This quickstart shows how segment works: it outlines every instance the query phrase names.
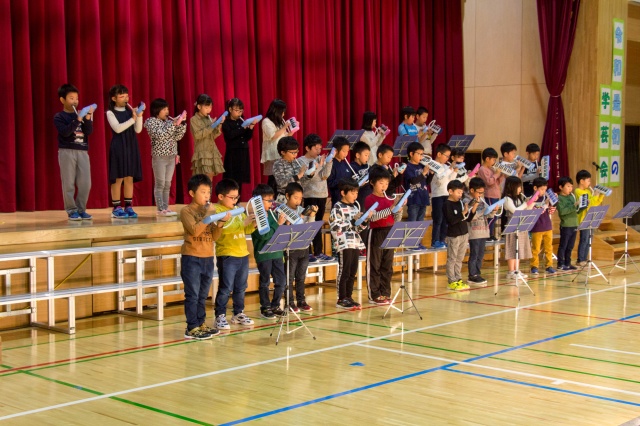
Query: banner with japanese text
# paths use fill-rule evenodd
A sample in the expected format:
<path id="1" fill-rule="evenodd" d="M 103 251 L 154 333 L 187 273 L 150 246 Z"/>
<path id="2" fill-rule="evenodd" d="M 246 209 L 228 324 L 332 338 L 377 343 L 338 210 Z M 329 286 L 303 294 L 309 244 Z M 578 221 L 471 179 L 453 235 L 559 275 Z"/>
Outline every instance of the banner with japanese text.
<path id="1" fill-rule="evenodd" d="M 599 175 L 596 180 L 597 183 L 604 185 L 609 183 L 611 166 L 610 160 L 611 140 L 612 103 L 611 98 L 612 92 L 610 87 L 605 85 L 601 85 L 600 90 L 600 111 L 598 125 L 598 153 Z"/>
<path id="2" fill-rule="evenodd" d="M 619 19 L 613 19 L 613 26 L 612 74 L 610 90 L 611 102 L 610 127 L 609 170 L 609 185 L 613 187 L 619 186 L 622 172 L 620 160 L 622 156 L 621 148 L 623 135 L 622 128 L 622 111 L 623 101 L 622 96 L 624 63 L 625 59 L 624 50 L 624 21 Z"/>

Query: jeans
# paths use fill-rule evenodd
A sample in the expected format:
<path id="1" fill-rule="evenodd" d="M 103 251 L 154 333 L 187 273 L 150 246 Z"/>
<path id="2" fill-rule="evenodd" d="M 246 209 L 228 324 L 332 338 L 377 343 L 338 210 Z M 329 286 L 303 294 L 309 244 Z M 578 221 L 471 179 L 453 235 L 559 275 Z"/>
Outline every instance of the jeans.
<path id="1" fill-rule="evenodd" d="M 420 221 L 424 220 L 425 215 L 427 206 L 425 204 L 424 206 L 418 205 L 408 205 L 407 207 L 407 211 L 408 217 L 407 221 L 411 222 L 416 221 Z"/>
<path id="2" fill-rule="evenodd" d="M 468 261 L 468 268 L 470 277 L 480 275 L 481 270 L 484 256 L 485 252 L 485 246 L 486 242 L 485 238 L 481 238 L 477 239 L 470 239 L 469 242 L 470 251 Z"/>
<path id="3" fill-rule="evenodd" d="M 557 256 L 558 263 L 558 267 L 567 266 L 571 266 L 571 254 L 574 247 L 577 233 L 577 227 L 560 227 L 560 241 Z"/>
<path id="4" fill-rule="evenodd" d="M 213 257 L 207 257 L 203 258 L 186 255 L 182 255 L 181 260 L 181 275 L 184 285 L 184 290 L 185 296 L 184 307 L 187 325 L 188 330 L 198 327 L 205 322 L 206 317 L 205 302 L 208 295 L 213 277 L 214 269 Z"/>
<path id="5" fill-rule="evenodd" d="M 286 266 L 289 272 L 289 302 L 290 304 L 294 303 L 294 279 L 295 281 L 295 301 L 299 304 L 305 301 L 305 282 L 308 264 L 309 264 L 309 259 L 308 250 L 304 249 L 300 249 L 298 250 L 291 250 L 289 253 L 289 257 L 286 262 Z"/>
<path id="6" fill-rule="evenodd" d="M 86 211 L 86 205 L 91 187 L 91 183 L 90 162 L 88 152 L 84 150 L 66 149 L 59 149 L 58 154 L 59 163 L 62 185 L 62 190 L 64 201 L 64 208 L 68 214 L 76 212 L 82 213 Z M 77 189 L 77 196 L 73 199 Z"/>
<path id="7" fill-rule="evenodd" d="M 152 159 L 152 165 L 154 176 L 154 196 L 157 208 L 158 211 L 167 210 L 169 206 L 169 198 L 171 185 L 175 167 L 175 156 L 154 156 Z"/>
<path id="8" fill-rule="evenodd" d="M 431 201 L 432 201 L 432 217 L 433 221 L 432 228 L 432 244 L 437 241 L 444 242 L 446 237 L 447 229 L 447 224 L 444 217 L 444 204 L 448 197 L 449 196 L 441 196 L 439 197 L 433 197 Z"/>
<path id="9" fill-rule="evenodd" d="M 233 292 L 232 296 L 233 304 L 233 314 L 236 315 L 243 312 L 245 306 L 244 305 L 245 292 L 248 286 L 247 279 L 248 279 L 249 261 L 248 256 L 241 257 L 221 256 L 217 256 L 217 265 L 219 277 L 219 285 L 215 300 L 215 313 L 216 317 L 222 314 L 226 314 L 226 309 L 230 294 Z"/>
<path id="10" fill-rule="evenodd" d="M 280 302 L 284 293 L 286 278 L 283 258 L 276 258 L 258 262 L 257 265 L 260 275 L 259 276 L 259 292 L 260 304 L 262 309 L 275 308 L 280 306 Z M 270 277 L 273 277 L 274 285 L 274 291 L 272 300 L 269 302 L 269 293 Z"/>
<path id="11" fill-rule="evenodd" d="M 589 246 L 589 235 L 590 231 L 587 229 L 579 231 L 580 235 L 579 243 L 578 248 L 578 262 L 582 262 L 587 260 L 588 256 Z"/>

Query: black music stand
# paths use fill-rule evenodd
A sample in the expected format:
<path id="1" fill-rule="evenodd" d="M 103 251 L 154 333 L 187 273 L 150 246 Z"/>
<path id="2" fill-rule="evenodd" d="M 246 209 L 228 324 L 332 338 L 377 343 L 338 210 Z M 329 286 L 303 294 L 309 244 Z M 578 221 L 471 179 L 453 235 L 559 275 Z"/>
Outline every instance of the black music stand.
<path id="1" fill-rule="evenodd" d="M 447 145 L 453 150 L 455 148 L 462 150 L 464 152 L 466 152 L 476 135 L 452 135 Z"/>
<path id="2" fill-rule="evenodd" d="M 407 157 L 407 149 L 410 143 L 418 142 L 418 135 L 401 135 L 396 138 L 394 143 L 393 148 L 394 157 Z"/>
<path id="3" fill-rule="evenodd" d="M 337 137 L 341 136 L 346 138 L 349 142 L 350 148 L 356 143 L 360 140 L 365 131 L 366 130 L 336 130 L 328 142 L 324 150 L 331 150 L 333 147 L 333 140 Z"/>
<path id="4" fill-rule="evenodd" d="M 630 202 L 620 210 L 613 218 L 616 219 L 624 219 L 625 227 L 625 250 L 622 256 L 618 260 L 614 266 L 609 273 L 610 274 L 615 268 L 619 268 L 625 271 L 627 270 L 627 260 L 631 261 L 631 263 L 635 266 L 637 271 L 640 272 L 640 270 L 628 252 L 628 220 L 636 214 L 640 209 L 640 202 Z M 624 267 L 618 265 L 624 258 Z"/>
<path id="5" fill-rule="evenodd" d="M 501 235 L 511 234 L 515 234 L 516 249 L 515 258 L 519 260 L 519 243 L 518 232 L 529 232 L 533 227 L 542 213 L 542 209 L 534 209 L 532 210 L 519 210 L 515 211 Z M 530 290 L 533 295 L 535 294 L 525 279 L 520 276 L 520 274 L 516 274 L 515 283 L 519 300 L 520 300 L 519 281 L 522 281 L 525 286 Z M 495 296 L 496 294 L 497 296 L 499 288 L 496 288 Z"/>
<path id="6" fill-rule="evenodd" d="M 385 239 L 380 248 L 393 250 L 396 249 L 408 249 L 417 247 L 421 242 L 426 231 L 432 223 L 431 219 L 426 221 L 406 222 L 395 223 Z M 405 262 L 403 254 L 401 264 L 401 284 L 389 306 L 382 317 L 384 319 L 385 317 L 392 308 L 404 314 L 404 295 L 400 295 L 403 290 L 412 306 L 416 311 L 420 319 L 423 319 L 418 310 L 411 296 L 405 286 L 404 267 Z M 401 296 L 401 308 L 394 307 L 394 304 L 399 295 Z M 407 265 L 410 267 L 409 263 L 407 258 Z"/>
<path id="7" fill-rule="evenodd" d="M 323 224 L 322 220 L 314 222 L 288 226 L 281 225 L 260 253 L 270 253 L 280 251 L 285 251 L 288 259 L 290 250 L 303 249 L 308 248 L 311 244 L 315 236 Z M 298 314 L 290 308 L 289 291 L 289 280 L 290 276 L 289 267 L 289 263 L 287 262 L 285 293 L 285 305 L 283 315 L 279 318 L 271 332 L 270 337 L 273 335 L 273 330 L 279 326 L 279 331 L 276 340 L 276 345 L 278 344 L 285 322 L 286 326 L 285 334 L 290 334 L 303 327 L 311 336 L 315 340 L 316 338 L 306 326 Z M 293 329 L 290 329 L 290 313 L 295 316 L 301 325 Z"/>
<path id="8" fill-rule="evenodd" d="M 599 227 L 609 208 L 609 204 L 604 206 L 596 206 L 589 209 L 583 221 L 579 225 L 577 230 L 589 230 L 589 256 L 587 261 L 587 265 L 583 266 L 579 273 L 574 278 L 571 282 L 573 283 L 584 271 L 586 275 L 585 286 L 586 287 L 590 278 L 600 276 L 608 283 L 609 281 L 602 272 L 592 260 L 592 241 L 593 231 Z M 590 274 L 593 267 L 598 273 L 590 276 Z"/>

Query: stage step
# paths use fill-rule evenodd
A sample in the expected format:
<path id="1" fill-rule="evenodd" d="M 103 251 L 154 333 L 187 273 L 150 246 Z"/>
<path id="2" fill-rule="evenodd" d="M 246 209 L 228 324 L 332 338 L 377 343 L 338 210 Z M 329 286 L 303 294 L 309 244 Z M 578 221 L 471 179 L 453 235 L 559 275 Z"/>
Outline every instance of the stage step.
<path id="1" fill-rule="evenodd" d="M 624 242 L 620 243 L 610 244 L 613 249 L 615 253 L 620 253 L 624 252 L 625 248 L 625 243 Z M 628 244 L 628 249 L 629 251 L 634 250 L 640 250 L 640 242 L 631 242 L 631 240 Z"/>

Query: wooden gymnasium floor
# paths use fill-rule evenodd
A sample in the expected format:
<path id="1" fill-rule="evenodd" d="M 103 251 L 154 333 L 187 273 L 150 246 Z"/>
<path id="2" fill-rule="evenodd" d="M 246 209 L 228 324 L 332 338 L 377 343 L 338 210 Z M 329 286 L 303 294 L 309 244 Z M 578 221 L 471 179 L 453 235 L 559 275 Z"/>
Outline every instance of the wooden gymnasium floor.
<path id="1" fill-rule="evenodd" d="M 335 308 L 335 289 L 330 286 L 309 287 L 308 300 L 316 310 L 302 318 L 318 340 L 311 339 L 303 329 L 284 336 L 277 347 L 269 336 L 274 322 L 259 319 L 257 294 L 247 296 L 247 311 L 256 321 L 255 327 L 237 327 L 209 341 L 187 341 L 183 339 L 184 322 L 181 306 L 170 307 L 163 323 L 110 314 L 79 321 L 76 337 L 34 329 L 3 332 L 0 366 L 0 419 L 7 424 L 99 425 L 232 424 L 377 424 L 390 425 L 469 424 L 501 425 L 562 424 L 618 425 L 638 417 L 640 410 L 640 352 L 636 340 L 640 327 L 640 272 L 615 272 L 609 285 L 600 278 L 591 279 L 587 290 L 582 283 L 571 283 L 571 276 L 530 280 L 535 296 L 523 288 L 519 307 L 515 289 L 502 279 L 490 281 L 489 286 L 458 293 L 448 292 L 444 275 L 421 271 L 411 289 L 424 320 L 412 310 L 382 319 L 383 308 L 366 305 L 357 313 Z M 362 302 L 366 297 L 365 289 L 354 294 Z M 599 265 L 608 272 L 610 265 Z"/>

